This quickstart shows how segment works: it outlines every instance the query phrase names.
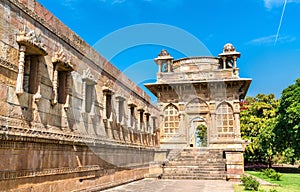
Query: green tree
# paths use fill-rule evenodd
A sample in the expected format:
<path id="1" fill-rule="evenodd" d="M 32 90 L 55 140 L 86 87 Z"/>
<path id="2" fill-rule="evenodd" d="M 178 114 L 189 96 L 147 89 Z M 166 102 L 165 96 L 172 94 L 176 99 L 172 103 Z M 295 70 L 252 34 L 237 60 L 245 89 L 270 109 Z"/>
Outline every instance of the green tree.
<path id="1" fill-rule="evenodd" d="M 284 155 L 290 157 L 293 164 L 295 160 L 300 159 L 300 101 L 300 78 L 298 78 L 295 83 L 284 89 L 282 93 L 280 105 L 278 111 L 278 123 L 273 132 L 276 134 L 276 142 L 277 146 Z"/>
<path id="2" fill-rule="evenodd" d="M 204 125 L 202 124 L 198 126 L 197 129 L 197 136 L 199 139 L 198 143 L 199 141 L 199 146 L 203 147 L 207 147 L 207 127 Z"/>
<path id="3" fill-rule="evenodd" d="M 264 95 L 266 94 L 259 94 L 255 97 L 248 97 L 246 98 L 242 107 L 240 122 L 241 122 L 241 132 L 243 140 L 251 140 L 250 144 L 246 147 L 245 156 L 246 162 L 255 162 L 257 161 L 267 163 L 271 167 L 273 156 L 276 152 L 274 144 L 275 140 L 275 135 L 273 131 L 277 121 L 276 115 L 276 111 L 279 105 L 279 101 L 276 99 L 274 94 Z"/>

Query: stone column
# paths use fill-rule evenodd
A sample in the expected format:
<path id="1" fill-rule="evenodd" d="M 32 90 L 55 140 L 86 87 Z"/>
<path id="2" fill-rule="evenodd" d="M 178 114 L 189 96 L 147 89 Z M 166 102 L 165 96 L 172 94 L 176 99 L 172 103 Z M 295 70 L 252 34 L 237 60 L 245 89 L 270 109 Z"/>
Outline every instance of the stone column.
<path id="1" fill-rule="evenodd" d="M 82 104 L 81 113 L 85 113 L 86 111 L 86 81 L 83 81 L 82 84 L 83 84 L 82 89 Z"/>
<path id="2" fill-rule="evenodd" d="M 130 130 L 132 127 L 132 123 L 131 110 L 131 106 L 128 106 L 128 126 L 127 126 Z"/>
<path id="3" fill-rule="evenodd" d="M 37 91 L 35 95 L 34 96 L 34 100 L 35 102 L 39 102 L 39 101 L 42 97 L 40 91 L 41 87 L 40 83 L 41 85 L 41 73 L 40 60 L 38 56 L 37 59 L 36 65 L 37 69 L 37 82 L 36 80 L 37 86 L 36 84 L 37 88 Z"/>
<path id="4" fill-rule="evenodd" d="M 167 64 L 168 72 L 172 72 L 171 66 L 172 68 L 171 63 L 171 61 L 167 61 Z"/>
<path id="5" fill-rule="evenodd" d="M 92 91 L 91 96 L 91 106 L 90 117 L 93 118 L 94 118 L 95 112 L 95 85 L 93 85 L 93 87 L 91 91 Z"/>
<path id="6" fill-rule="evenodd" d="M 69 109 L 70 105 L 70 97 L 69 93 L 70 85 L 70 72 L 68 72 L 66 76 L 66 85 L 65 89 L 66 99 L 64 106 L 64 110 L 67 111 Z"/>
<path id="7" fill-rule="evenodd" d="M 240 126 L 240 120 L 239 115 L 240 117 L 239 113 L 234 113 L 235 125 L 235 138 L 240 139 L 241 139 Z"/>
<path id="8" fill-rule="evenodd" d="M 106 121 L 107 117 L 107 105 L 106 107 L 107 103 L 107 93 L 104 92 L 103 97 L 104 101 L 103 102 L 103 112 L 104 116 L 103 114 L 103 119 L 105 119 Z"/>
<path id="9" fill-rule="evenodd" d="M 123 99 L 122 98 L 118 96 L 117 98 L 116 96 L 117 105 L 116 109 L 117 123 L 121 124 L 120 123 L 122 122 L 122 119 L 123 115 L 125 114 L 119 114 L 121 113 L 120 108 L 121 103 L 122 105 Z M 121 115 L 122 117 L 120 117 Z"/>
<path id="10" fill-rule="evenodd" d="M 159 69 L 158 67 L 158 72 L 161 73 L 162 71 L 162 63 L 159 63 L 158 65 Z"/>
<path id="11" fill-rule="evenodd" d="M 216 128 L 216 113 L 211 113 L 210 122 L 211 120 L 210 127 L 210 133 L 209 144 L 211 141 L 215 141 L 217 139 L 218 135 L 218 130 Z"/>
<path id="12" fill-rule="evenodd" d="M 223 69 L 226 69 L 226 57 L 222 57 L 223 63 Z"/>
<path id="13" fill-rule="evenodd" d="M 138 125 L 138 131 L 139 143 L 142 144 L 144 143 L 144 138 L 145 140 L 144 136 L 145 132 L 144 134 L 144 128 L 143 115 L 144 111 L 143 110 L 139 110 L 139 114 Z"/>
<path id="14" fill-rule="evenodd" d="M 24 74 L 24 70 L 25 58 L 26 46 L 22 45 L 20 45 L 19 56 L 18 69 L 18 73 L 16 85 L 16 94 L 19 95 L 23 93 L 24 92 L 23 87 Z"/>
<path id="15" fill-rule="evenodd" d="M 237 57 L 235 56 L 233 56 L 234 64 L 233 68 L 236 68 L 238 66 L 236 65 Z"/>
<path id="16" fill-rule="evenodd" d="M 57 66 L 54 67 L 53 80 L 53 100 L 52 104 L 55 104 L 59 101 L 57 100 L 58 94 L 58 89 L 57 91 L 58 87 L 58 73 Z"/>

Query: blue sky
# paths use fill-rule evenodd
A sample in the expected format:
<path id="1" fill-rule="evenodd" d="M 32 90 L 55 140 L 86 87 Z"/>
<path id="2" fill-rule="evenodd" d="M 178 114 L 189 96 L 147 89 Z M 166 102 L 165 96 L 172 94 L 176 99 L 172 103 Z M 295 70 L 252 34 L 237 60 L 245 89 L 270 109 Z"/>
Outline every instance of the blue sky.
<path id="1" fill-rule="evenodd" d="M 117 67 L 140 85 L 146 82 L 155 82 L 156 65 L 153 61 L 162 48 L 167 49 L 175 59 L 188 56 L 217 55 L 222 52 L 223 44 L 231 42 L 242 55 L 238 62 L 241 77 L 253 78 L 253 81 L 248 92 L 248 96 L 254 96 L 259 93 L 275 93 L 279 99 L 282 89 L 293 83 L 295 79 L 300 77 L 300 0 L 287 0 L 283 11 L 285 0 L 160 0 L 57 0 L 37 0 L 88 43 L 96 48 L 103 56 L 108 58 Z M 149 37 L 149 39 L 157 37 L 159 41 L 154 43 L 143 41 Z M 158 28 L 148 29 L 149 23 L 154 23 Z M 129 40 L 141 42 L 135 46 Z M 112 48 L 119 48 L 117 52 Z M 123 47 L 126 43 L 131 45 Z M 161 30 L 166 33 L 160 34 Z M 175 29 L 175 34 L 171 31 Z M 180 50 L 180 46 L 185 48 Z M 128 37 L 123 35 L 127 33 Z"/>

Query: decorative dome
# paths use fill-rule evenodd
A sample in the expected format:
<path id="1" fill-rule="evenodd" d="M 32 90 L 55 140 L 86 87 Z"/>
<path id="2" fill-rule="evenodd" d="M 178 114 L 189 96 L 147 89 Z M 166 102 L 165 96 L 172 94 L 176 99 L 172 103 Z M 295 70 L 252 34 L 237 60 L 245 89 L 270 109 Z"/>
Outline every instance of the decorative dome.
<path id="1" fill-rule="evenodd" d="M 228 43 L 224 45 L 223 52 L 224 53 L 236 52 L 236 50 L 232 44 L 230 43 Z"/>
<path id="2" fill-rule="evenodd" d="M 170 56 L 170 55 L 166 50 L 162 49 L 158 56 Z"/>

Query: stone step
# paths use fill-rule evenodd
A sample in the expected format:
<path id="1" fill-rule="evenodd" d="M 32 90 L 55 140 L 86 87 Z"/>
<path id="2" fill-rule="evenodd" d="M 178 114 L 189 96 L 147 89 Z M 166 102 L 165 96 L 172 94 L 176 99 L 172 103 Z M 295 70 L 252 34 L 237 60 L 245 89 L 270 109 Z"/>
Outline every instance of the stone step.
<path id="1" fill-rule="evenodd" d="M 174 159 L 168 161 L 163 168 L 163 172 L 162 177 L 164 179 L 218 179 L 222 180 L 226 179 L 225 163 L 227 163 L 223 157 L 223 152 L 219 150 L 213 150 L 203 149 L 185 149 L 178 153 Z M 172 153 L 175 154 L 175 152 Z"/>
<path id="2" fill-rule="evenodd" d="M 165 168 L 164 171 L 164 173 L 168 173 L 172 172 L 177 173 L 181 172 L 182 173 L 213 173 L 224 172 L 225 170 L 225 168 L 220 168 L 204 169 L 199 169 L 183 168 Z"/>
<path id="3" fill-rule="evenodd" d="M 173 161 L 179 161 L 194 162 L 200 162 L 198 163 L 205 162 L 222 162 L 225 160 L 221 159 L 205 159 L 207 160 L 203 159 L 191 159 L 181 158 L 177 158 L 179 159 L 170 160 Z"/>
<path id="4" fill-rule="evenodd" d="M 166 175 L 162 175 L 161 179 L 170 179 L 179 180 L 183 179 L 196 180 L 224 180 L 226 179 L 226 175 L 212 176 L 179 176 L 169 175 L 171 176 Z"/>
<path id="5" fill-rule="evenodd" d="M 170 166 L 168 165 L 175 166 L 196 166 L 200 167 L 213 166 L 221 166 L 225 164 L 225 162 L 201 162 L 185 161 L 181 161 L 175 162 L 177 161 L 171 161 L 173 162 L 168 162 L 166 166 Z"/>
<path id="6" fill-rule="evenodd" d="M 225 172 L 226 171 L 220 171 L 222 172 L 210 173 L 193 173 L 179 172 L 175 174 L 173 173 L 167 172 L 162 174 L 165 176 L 219 176 L 226 175 Z"/>

